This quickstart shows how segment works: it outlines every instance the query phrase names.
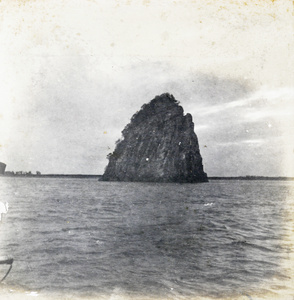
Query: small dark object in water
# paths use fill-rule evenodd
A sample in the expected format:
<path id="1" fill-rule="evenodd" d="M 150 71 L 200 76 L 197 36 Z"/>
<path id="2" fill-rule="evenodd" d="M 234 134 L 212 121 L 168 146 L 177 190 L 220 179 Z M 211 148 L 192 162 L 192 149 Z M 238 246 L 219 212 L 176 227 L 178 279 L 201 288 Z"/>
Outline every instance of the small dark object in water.
<path id="1" fill-rule="evenodd" d="M 3 259 L 0 259 L 0 265 L 5 264 L 10 265 L 10 266 L 7 272 L 4 277 L 0 280 L 0 283 L 7 277 L 12 268 L 13 260 L 13 258 L 7 258 Z"/>

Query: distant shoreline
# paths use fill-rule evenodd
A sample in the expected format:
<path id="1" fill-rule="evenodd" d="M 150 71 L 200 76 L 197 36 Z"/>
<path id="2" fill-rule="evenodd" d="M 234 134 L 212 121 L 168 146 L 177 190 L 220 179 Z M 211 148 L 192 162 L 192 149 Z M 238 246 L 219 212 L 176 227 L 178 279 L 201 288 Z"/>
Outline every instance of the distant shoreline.
<path id="1" fill-rule="evenodd" d="M 95 178 L 99 179 L 103 176 L 101 175 L 78 174 L 44 174 L 40 175 L 30 174 L 15 174 L 13 175 L 9 174 L 5 174 L 0 176 L 1 177 L 5 177 L 24 178 Z M 280 176 L 276 177 L 264 176 L 240 176 L 224 177 L 215 176 L 211 177 L 208 177 L 208 180 L 265 180 L 286 181 L 290 181 L 294 180 L 294 177 L 286 177 Z"/>
<path id="2" fill-rule="evenodd" d="M 102 176 L 103 175 L 98 175 L 80 174 L 44 174 L 40 175 L 30 174 L 15 174 L 13 175 L 9 174 L 5 174 L 0 177 L 10 177 L 19 178 L 17 177 L 26 178 L 101 178 Z"/>
<path id="3" fill-rule="evenodd" d="M 240 176 L 236 177 L 208 177 L 209 180 L 278 180 L 283 181 L 288 180 L 286 181 L 293 180 L 294 180 L 294 177 L 285 177 L 281 176 L 277 177 L 261 176 Z"/>

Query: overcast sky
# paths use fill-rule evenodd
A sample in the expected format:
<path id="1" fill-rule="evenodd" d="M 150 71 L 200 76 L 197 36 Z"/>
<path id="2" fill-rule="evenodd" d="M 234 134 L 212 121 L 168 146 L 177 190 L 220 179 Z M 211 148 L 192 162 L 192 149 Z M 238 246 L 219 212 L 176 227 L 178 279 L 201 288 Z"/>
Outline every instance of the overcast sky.
<path id="1" fill-rule="evenodd" d="M 245 0 L 218 0 L 150 1 L 74 0 L 15 1 L 2 0 L 0 7 L 0 161 L 7 163 L 7 170 L 52 173 L 102 174 L 107 163 L 106 155 L 114 149 L 115 141 L 120 138 L 121 132 L 134 113 L 157 95 L 166 92 L 173 94 L 187 112 L 192 114 L 205 169 L 209 176 L 263 175 L 268 176 L 294 176 L 294 43 L 293 32 L 294 20 L 293 3 L 289 0 Z"/>

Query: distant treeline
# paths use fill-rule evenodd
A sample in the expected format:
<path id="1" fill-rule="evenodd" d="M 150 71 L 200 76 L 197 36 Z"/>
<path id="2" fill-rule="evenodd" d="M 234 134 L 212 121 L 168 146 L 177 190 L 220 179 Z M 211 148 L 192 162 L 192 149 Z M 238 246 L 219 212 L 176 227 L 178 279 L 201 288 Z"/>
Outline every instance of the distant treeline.
<path id="1" fill-rule="evenodd" d="M 62 178 L 66 177 L 71 178 L 99 178 L 103 176 L 101 175 L 93 175 L 77 174 L 44 174 L 38 177 L 48 177 L 46 178 L 50 177 L 57 178 L 63 177 Z"/>
<path id="2" fill-rule="evenodd" d="M 294 180 L 294 177 L 277 177 L 259 176 L 241 176 L 237 177 L 210 177 L 207 179 L 212 180 Z"/>
<path id="3" fill-rule="evenodd" d="M 102 177 L 102 175 L 98 175 L 72 174 L 41 174 L 23 173 L 19 174 L 15 173 L 6 173 L 5 172 L 4 177 L 27 177 L 32 178 L 30 177 L 37 178 L 98 178 Z"/>

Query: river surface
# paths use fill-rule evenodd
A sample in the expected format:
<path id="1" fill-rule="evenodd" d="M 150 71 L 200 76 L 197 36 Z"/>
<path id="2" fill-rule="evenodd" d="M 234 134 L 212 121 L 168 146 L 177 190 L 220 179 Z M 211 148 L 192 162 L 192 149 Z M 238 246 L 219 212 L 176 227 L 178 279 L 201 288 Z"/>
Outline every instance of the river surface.
<path id="1" fill-rule="evenodd" d="M 161 299 L 220 298 L 245 299 L 270 298 L 293 299 L 294 294 L 293 269 L 294 231 L 293 226 L 294 204 L 294 181 L 214 181 L 198 184 L 171 184 L 100 182 L 95 179 L 49 178 L 15 178 L 1 177 L 0 182 L 0 201 L 9 203 L 9 210 L 0 226 L 0 256 L 14 257 L 13 269 L 0 287 L 4 299 L 12 299 L 20 295 L 25 299 L 35 296 L 51 299 L 111 299 L 144 298 Z M 1 277 L 6 273 L 2 270 Z"/>

